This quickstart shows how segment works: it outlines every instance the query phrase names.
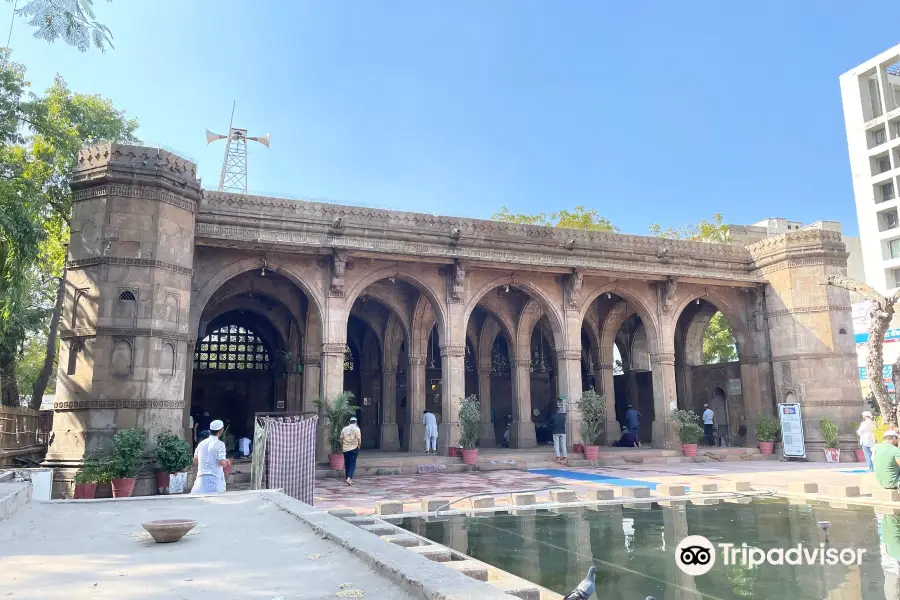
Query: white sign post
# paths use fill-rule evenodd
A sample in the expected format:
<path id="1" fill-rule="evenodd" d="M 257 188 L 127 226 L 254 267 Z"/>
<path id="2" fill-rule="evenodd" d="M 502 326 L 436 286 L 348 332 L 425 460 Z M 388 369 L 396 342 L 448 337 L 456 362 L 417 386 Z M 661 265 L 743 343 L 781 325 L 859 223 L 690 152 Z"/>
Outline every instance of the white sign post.
<path id="1" fill-rule="evenodd" d="M 795 403 L 788 404 L 787 403 L 778 404 L 778 410 L 782 434 L 783 456 L 786 458 L 804 458 L 806 457 L 802 418 L 800 405 Z"/>

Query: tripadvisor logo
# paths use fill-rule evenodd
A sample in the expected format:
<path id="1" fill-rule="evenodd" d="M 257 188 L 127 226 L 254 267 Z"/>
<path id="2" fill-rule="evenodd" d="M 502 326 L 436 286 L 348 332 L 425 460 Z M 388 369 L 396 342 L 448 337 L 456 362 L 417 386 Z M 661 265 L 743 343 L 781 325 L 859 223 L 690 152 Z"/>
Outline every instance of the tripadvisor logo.
<path id="1" fill-rule="evenodd" d="M 718 553 L 713 545 L 706 537 L 693 535 L 684 538 L 675 549 L 675 558 L 677 566 L 685 573 L 694 576 L 707 574 L 716 563 L 717 554 L 721 554 L 721 558 L 725 566 L 739 565 L 752 569 L 762 565 L 782 566 L 819 565 L 835 566 L 839 564 L 846 566 L 861 565 L 866 549 L 858 548 L 839 548 L 827 547 L 824 543 L 814 546 L 798 544 L 789 548 L 774 548 L 766 550 L 745 544 L 718 543 Z"/>

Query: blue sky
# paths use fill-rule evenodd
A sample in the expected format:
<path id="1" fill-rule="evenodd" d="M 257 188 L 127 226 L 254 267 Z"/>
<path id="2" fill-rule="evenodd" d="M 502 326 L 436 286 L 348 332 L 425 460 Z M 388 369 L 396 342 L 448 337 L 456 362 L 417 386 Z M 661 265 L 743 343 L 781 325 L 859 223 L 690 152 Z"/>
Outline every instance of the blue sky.
<path id="1" fill-rule="evenodd" d="M 801 220 L 840 219 L 848 233 L 857 231 L 838 82 L 839 74 L 895 44 L 900 5 L 882 4 L 879 18 L 838 1 L 648 2 L 492 0 L 443 2 L 354 0 L 334 1 L 159 0 L 151 2 L 97 0 L 98 18 L 113 30 L 115 49 L 104 54 L 33 40 L 23 20 L 15 23 L 11 43 L 14 59 L 25 64 L 34 87 L 42 89 L 60 72 L 75 91 L 101 93 L 141 122 L 141 139 L 170 147 L 196 160 L 206 188 L 217 185 L 224 149 L 222 141 L 206 147 L 203 130 L 226 131 L 233 99 L 237 101 L 235 124 L 255 134 L 272 133 L 272 148 L 250 147 L 250 191 L 407 210 L 485 218 L 505 205 L 515 212 L 547 212 L 580 204 L 597 209 L 625 232 L 644 234 L 652 222 L 676 226 L 722 212 L 729 223 L 749 223 L 772 215 Z M 12 6 L 3 2 L 0 15 L 7 24 Z"/>

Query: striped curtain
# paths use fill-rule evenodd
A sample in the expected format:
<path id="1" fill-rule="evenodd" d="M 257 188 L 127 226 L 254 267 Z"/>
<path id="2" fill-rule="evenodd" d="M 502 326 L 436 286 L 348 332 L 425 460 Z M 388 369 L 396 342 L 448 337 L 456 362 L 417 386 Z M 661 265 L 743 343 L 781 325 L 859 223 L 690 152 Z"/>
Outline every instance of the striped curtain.
<path id="1" fill-rule="evenodd" d="M 315 465 L 316 453 L 316 428 L 318 416 L 305 419 L 268 420 L 266 427 L 268 433 L 264 453 L 266 460 L 266 487 L 270 489 L 281 489 L 285 494 L 311 505 L 314 501 Z"/>

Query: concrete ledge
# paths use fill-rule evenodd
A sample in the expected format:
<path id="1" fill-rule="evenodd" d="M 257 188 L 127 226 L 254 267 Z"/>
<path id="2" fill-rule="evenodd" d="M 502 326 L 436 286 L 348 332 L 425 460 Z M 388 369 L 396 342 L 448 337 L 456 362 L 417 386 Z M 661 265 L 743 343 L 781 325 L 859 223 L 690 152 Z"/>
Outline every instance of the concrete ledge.
<path id="1" fill-rule="evenodd" d="M 540 589 L 535 585 L 524 580 L 510 579 L 500 579 L 502 580 L 491 581 L 490 584 L 497 588 L 506 594 L 525 600 L 541 600 Z"/>
<path id="2" fill-rule="evenodd" d="M 432 561 L 445 563 L 451 561 L 451 555 L 450 550 L 445 547 L 436 545 L 420 545 L 407 548 L 411 551 Z"/>
<path id="3" fill-rule="evenodd" d="M 621 490 L 621 497 L 638 498 L 649 498 L 650 494 L 650 489 L 647 487 L 638 486 L 634 487 L 623 487 Z"/>
<path id="4" fill-rule="evenodd" d="M 790 482 L 788 486 L 788 491 L 793 493 L 810 494 L 815 494 L 819 492 L 818 483 L 814 482 Z"/>
<path id="5" fill-rule="evenodd" d="M 449 567 L 459 571 L 467 576 L 480 581 L 487 582 L 489 577 L 489 569 L 485 564 L 475 560 L 464 560 L 460 561 L 452 561 L 446 564 Z"/>
<path id="6" fill-rule="evenodd" d="M 686 486 L 681 484 L 660 484 L 656 490 L 657 494 L 664 496 L 683 496 L 686 492 Z"/>
<path id="7" fill-rule="evenodd" d="M 594 499 L 599 500 L 613 500 L 615 496 L 615 490 L 612 488 L 602 488 L 594 490 Z"/>
<path id="8" fill-rule="evenodd" d="M 370 536 L 360 536 L 358 528 L 337 518 L 280 493 L 264 494 L 280 508 L 308 526 L 319 535 L 334 542 L 363 560 L 372 568 L 414 593 L 431 600 L 510 600 L 503 592 L 486 583 L 470 578 L 458 571 L 416 555 L 408 550 L 391 544 L 385 544 L 383 540 Z"/>
<path id="9" fill-rule="evenodd" d="M 340 518 L 345 519 L 349 517 L 355 517 L 357 516 L 355 511 L 346 509 L 340 509 L 338 510 L 334 510 L 328 511 L 328 514 Z"/>
<path id="10" fill-rule="evenodd" d="M 32 485 L 28 482 L 11 482 L 0 484 L 0 521 L 10 517 L 24 506 L 31 500 L 32 494 Z"/>
<path id="11" fill-rule="evenodd" d="M 495 499 L 492 497 L 487 497 L 477 498 L 471 498 L 471 504 L 473 509 L 493 508 L 495 505 Z"/>
<path id="12" fill-rule="evenodd" d="M 893 489 L 873 488 L 872 495 L 873 499 L 882 502 L 900 502 L 900 491 Z"/>
<path id="13" fill-rule="evenodd" d="M 827 495 L 842 498 L 853 498 L 860 497 L 860 490 L 859 486 L 849 485 L 833 485 L 829 486 L 826 486 L 824 491 Z"/>
<path id="14" fill-rule="evenodd" d="M 404 509 L 403 503 L 398 501 L 379 501 L 375 503 L 375 514 L 380 515 L 391 515 L 403 513 Z"/>
<path id="15" fill-rule="evenodd" d="M 707 493 L 712 492 L 719 492 L 719 487 L 717 483 L 713 483 L 701 482 L 703 483 L 691 484 L 691 492 L 703 492 Z"/>
<path id="16" fill-rule="evenodd" d="M 378 523 L 376 519 L 371 517 L 351 517 L 343 519 L 347 522 L 360 527 L 370 525 L 375 525 Z"/>
<path id="17" fill-rule="evenodd" d="M 421 540 L 417 537 L 406 534 L 397 534 L 395 535 L 387 535 L 381 536 L 382 539 L 388 542 L 402 547 L 409 548 L 421 545 Z"/>
<path id="18" fill-rule="evenodd" d="M 512 502 L 514 506 L 525 506 L 534 505 L 536 502 L 536 495 L 533 493 L 521 493 L 517 494 L 512 494 Z"/>
<path id="19" fill-rule="evenodd" d="M 377 524 L 373 525 L 367 525 L 359 527 L 364 531 L 377 536 L 388 536 L 396 534 L 399 530 L 398 528 L 385 524 Z"/>
<path id="20" fill-rule="evenodd" d="M 421 501 L 421 508 L 422 512 L 433 512 L 442 507 L 448 504 L 448 500 L 442 499 L 424 499 L 424 497 Z"/>
<path id="21" fill-rule="evenodd" d="M 551 490 L 550 495 L 551 501 L 556 503 L 560 503 L 577 502 L 577 497 L 575 492 L 571 490 Z"/>
<path id="22" fill-rule="evenodd" d="M 722 489 L 726 491 L 739 492 L 748 492 L 752 491 L 752 487 L 749 482 L 739 481 L 730 481 L 726 482 L 723 482 Z"/>

